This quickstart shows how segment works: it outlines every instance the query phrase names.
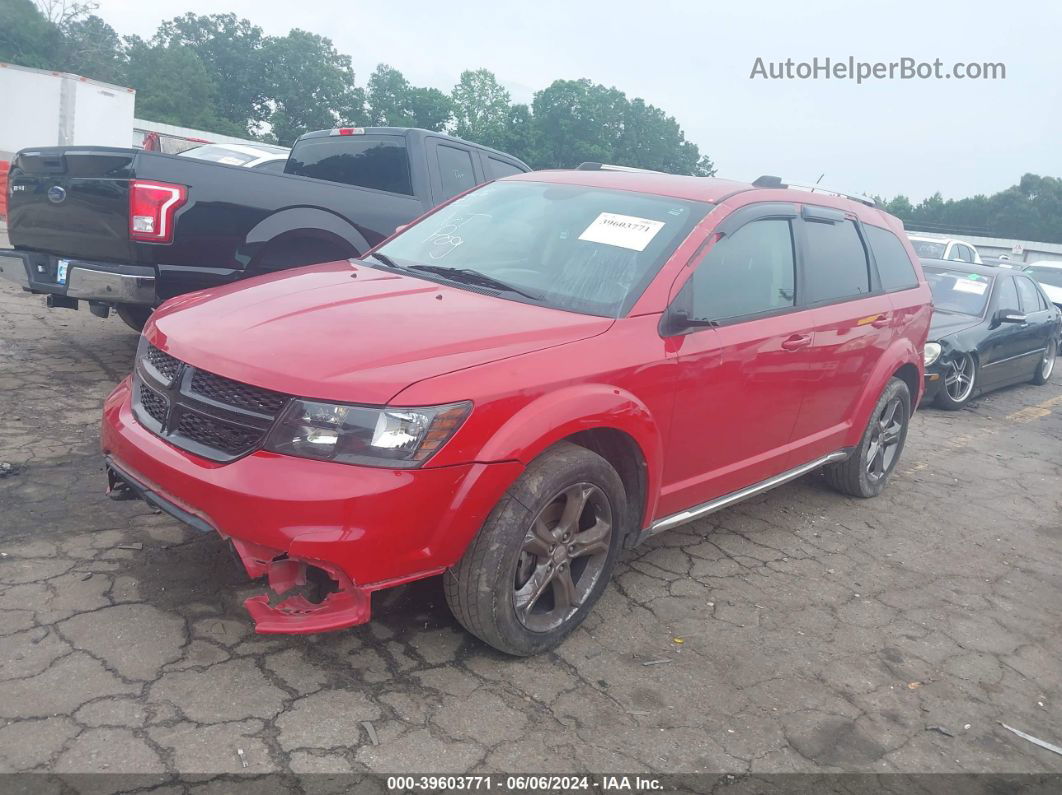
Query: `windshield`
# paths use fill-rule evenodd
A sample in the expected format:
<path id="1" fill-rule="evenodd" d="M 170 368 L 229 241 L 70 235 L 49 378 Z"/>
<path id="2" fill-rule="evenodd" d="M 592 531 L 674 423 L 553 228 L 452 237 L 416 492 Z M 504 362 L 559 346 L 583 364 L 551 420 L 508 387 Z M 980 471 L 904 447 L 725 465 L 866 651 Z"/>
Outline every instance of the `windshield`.
<path id="1" fill-rule="evenodd" d="M 911 243 L 919 257 L 935 259 L 943 259 L 946 248 L 946 243 L 931 241 L 912 239 Z"/>
<path id="2" fill-rule="evenodd" d="M 403 267 L 430 266 L 435 275 L 446 279 L 446 270 L 478 272 L 513 288 L 498 295 L 584 314 L 615 317 L 627 312 L 669 256 L 711 208 L 710 204 L 632 192 L 547 183 L 518 181 L 494 183 L 473 192 L 436 212 L 382 247 L 379 252 Z"/>
<path id="3" fill-rule="evenodd" d="M 1023 271 L 1030 276 L 1043 285 L 1047 285 L 1062 288 L 1062 268 L 1055 268 L 1039 266 L 1030 266 Z"/>
<path id="4" fill-rule="evenodd" d="M 925 268 L 924 271 L 932 293 L 934 308 L 947 311 L 976 316 L 982 316 L 988 299 L 993 277 L 972 273 L 958 269 L 945 269 Z"/>

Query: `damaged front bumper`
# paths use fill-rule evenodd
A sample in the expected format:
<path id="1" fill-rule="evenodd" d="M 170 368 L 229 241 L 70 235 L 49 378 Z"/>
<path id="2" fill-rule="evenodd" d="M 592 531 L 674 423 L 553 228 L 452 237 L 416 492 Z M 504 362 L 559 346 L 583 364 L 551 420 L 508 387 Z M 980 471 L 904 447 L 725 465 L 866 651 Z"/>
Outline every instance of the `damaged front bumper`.
<path id="1" fill-rule="evenodd" d="M 231 541 L 251 579 L 266 578 L 274 595 L 256 595 L 244 603 L 260 633 L 315 633 L 363 624 L 371 618 L 371 592 L 444 572 L 457 562 L 495 504 L 523 469 L 519 462 L 477 463 L 445 467 L 398 470 L 330 463 L 260 451 L 221 465 L 172 446 L 140 425 L 132 415 L 128 378 L 105 401 L 101 439 L 112 497 L 138 497 L 199 531 L 216 532 Z M 314 601 L 308 592 L 323 584 Z"/>

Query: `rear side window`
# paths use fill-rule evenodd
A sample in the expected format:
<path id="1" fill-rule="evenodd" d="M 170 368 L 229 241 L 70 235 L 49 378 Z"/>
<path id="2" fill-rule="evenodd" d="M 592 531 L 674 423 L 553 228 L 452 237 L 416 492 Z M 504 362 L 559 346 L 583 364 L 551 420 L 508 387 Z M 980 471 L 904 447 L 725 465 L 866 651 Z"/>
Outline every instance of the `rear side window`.
<path id="1" fill-rule="evenodd" d="M 917 276 L 906 249 L 893 233 L 885 229 L 865 224 L 864 229 L 867 236 L 867 241 L 874 255 L 878 271 L 884 290 L 888 292 L 913 288 L 918 286 Z"/>
<path id="2" fill-rule="evenodd" d="M 442 192 L 442 199 L 450 198 L 472 187 L 476 184 L 472 161 L 471 152 L 453 147 L 440 144 L 437 148 Z"/>
<path id="3" fill-rule="evenodd" d="M 847 299 L 870 293 L 869 269 L 866 253 L 854 223 L 847 220 L 835 223 L 826 223 L 808 220 L 804 222 L 807 243 L 806 270 L 806 303 L 813 303 Z"/>
<path id="4" fill-rule="evenodd" d="M 523 170 L 512 164 L 492 157 L 487 157 L 488 161 L 491 177 L 497 179 L 518 174 L 524 173 Z"/>
<path id="5" fill-rule="evenodd" d="M 1042 309 L 1039 292 L 1035 285 L 1031 280 L 1024 276 L 1017 276 L 1015 279 L 1021 300 L 1022 310 L 1026 313 L 1030 313 L 1038 311 Z"/>
<path id="6" fill-rule="evenodd" d="M 277 160 L 265 161 L 253 167 L 256 171 L 264 171 L 270 173 L 283 173 L 286 166 L 287 160 Z"/>
<path id="7" fill-rule="evenodd" d="M 328 136 L 304 139 L 296 143 L 288 162 L 287 173 L 367 188 L 409 195 L 413 194 L 410 177 L 409 161 L 404 139 L 396 136 Z"/>
<path id="8" fill-rule="evenodd" d="M 792 235 L 789 221 L 782 219 L 766 219 L 749 223 L 716 243 L 699 264 L 692 278 L 692 311 L 694 319 L 711 320 L 727 320 L 792 307 L 795 302 L 795 271 Z"/>

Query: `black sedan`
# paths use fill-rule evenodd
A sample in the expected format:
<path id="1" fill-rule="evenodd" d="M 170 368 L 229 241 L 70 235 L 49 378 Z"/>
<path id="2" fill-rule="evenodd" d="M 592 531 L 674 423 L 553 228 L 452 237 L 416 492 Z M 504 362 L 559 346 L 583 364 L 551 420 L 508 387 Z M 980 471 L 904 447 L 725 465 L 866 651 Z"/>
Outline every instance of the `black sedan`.
<path id="1" fill-rule="evenodd" d="M 1047 382 L 1053 370 L 1062 320 L 1062 314 L 1047 298 L 1038 284 L 1022 272 L 966 263 L 923 259 L 923 268 L 933 294 L 934 312 L 925 354 L 926 387 L 924 401 L 933 400 L 941 409 L 956 410 L 965 405 L 975 394 L 1015 383 L 1028 382 L 1041 385 Z"/>

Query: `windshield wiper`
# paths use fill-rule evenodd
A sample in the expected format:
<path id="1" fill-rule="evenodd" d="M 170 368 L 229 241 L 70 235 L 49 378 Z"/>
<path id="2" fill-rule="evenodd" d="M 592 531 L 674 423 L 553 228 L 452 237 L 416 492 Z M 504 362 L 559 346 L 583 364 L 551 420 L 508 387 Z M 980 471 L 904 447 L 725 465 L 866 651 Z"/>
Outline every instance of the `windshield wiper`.
<path id="1" fill-rule="evenodd" d="M 404 268 L 396 263 L 396 262 L 386 255 L 376 252 L 374 252 L 366 256 L 372 257 L 388 267 L 397 270 L 404 270 Z"/>
<path id="2" fill-rule="evenodd" d="M 514 293 L 536 301 L 541 300 L 541 296 L 532 294 L 474 269 L 427 265 L 411 265 L 407 269 L 427 272 L 441 276 L 451 281 L 484 287 Z"/>

